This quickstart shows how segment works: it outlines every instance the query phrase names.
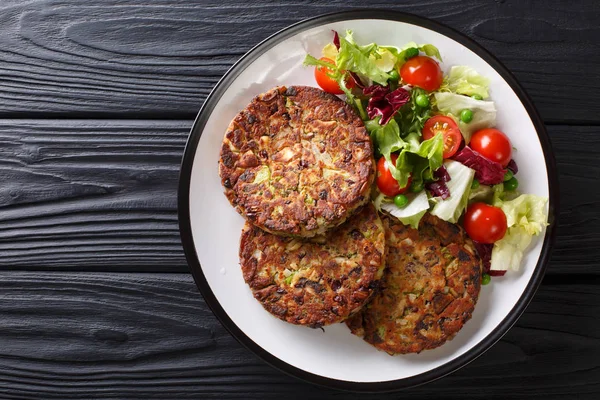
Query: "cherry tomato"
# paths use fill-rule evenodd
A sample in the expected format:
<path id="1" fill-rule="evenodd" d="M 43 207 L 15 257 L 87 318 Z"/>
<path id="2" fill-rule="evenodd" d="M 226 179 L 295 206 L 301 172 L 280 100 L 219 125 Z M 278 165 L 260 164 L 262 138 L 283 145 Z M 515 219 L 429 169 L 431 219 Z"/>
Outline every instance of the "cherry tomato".
<path id="1" fill-rule="evenodd" d="M 388 196 L 393 197 L 399 194 L 405 193 L 411 185 L 412 181 L 412 177 L 410 175 L 406 185 L 402 188 L 399 187 L 398 183 L 391 173 L 384 157 L 382 157 L 378 160 L 377 167 L 377 185 L 379 189 L 384 195 Z M 392 154 L 391 157 L 392 162 L 395 164 L 397 159 L 397 154 Z"/>
<path id="2" fill-rule="evenodd" d="M 315 78 L 319 86 L 325 91 L 332 94 L 341 94 L 345 93 L 340 89 L 338 82 L 329 76 L 332 72 L 329 68 L 319 66 L 315 68 Z M 346 86 L 350 88 L 354 87 L 354 80 L 351 78 L 346 80 Z M 329 63 L 334 64 L 336 63 L 332 60 L 323 56 L 320 60 Z"/>
<path id="3" fill-rule="evenodd" d="M 479 153 L 486 158 L 499 163 L 504 167 L 506 167 L 510 161 L 512 156 L 512 146 L 508 137 L 502 132 L 493 128 L 486 128 L 478 131 L 473 134 L 470 144 L 471 148 Z"/>
<path id="4" fill-rule="evenodd" d="M 463 225 L 470 238 L 481 243 L 493 243 L 503 238 L 507 229 L 507 219 L 502 209 L 479 202 L 469 206 L 464 217 Z"/>
<path id="5" fill-rule="evenodd" d="M 441 133 L 444 138 L 444 149 L 443 158 L 451 158 L 458 150 L 462 141 L 462 136 L 456 122 L 450 117 L 440 115 L 436 115 L 427 120 L 423 127 L 422 134 L 424 140 L 427 140 Z"/>
<path id="6" fill-rule="evenodd" d="M 407 84 L 420 87 L 428 91 L 434 91 L 438 89 L 442 83 L 443 79 L 443 73 L 438 63 L 430 57 L 424 56 L 416 56 L 406 61 L 400 68 L 400 75 L 403 81 Z"/>

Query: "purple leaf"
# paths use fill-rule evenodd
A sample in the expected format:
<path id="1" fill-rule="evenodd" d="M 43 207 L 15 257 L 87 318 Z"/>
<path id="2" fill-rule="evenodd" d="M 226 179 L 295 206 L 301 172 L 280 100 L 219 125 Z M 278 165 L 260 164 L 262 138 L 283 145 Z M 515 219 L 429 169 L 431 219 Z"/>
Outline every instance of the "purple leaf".
<path id="1" fill-rule="evenodd" d="M 473 241 L 476 249 L 479 255 L 482 260 L 483 269 L 483 273 L 487 273 L 491 275 L 490 273 L 491 261 L 491 255 L 493 247 L 493 244 L 486 244 L 475 241 Z"/>
<path id="2" fill-rule="evenodd" d="M 518 172 L 518 167 L 514 159 L 511 159 L 507 166 L 507 170 L 508 168 L 513 174 L 517 174 Z"/>
<path id="3" fill-rule="evenodd" d="M 338 31 L 332 30 L 334 34 L 333 43 L 336 47 L 338 51 L 340 48 L 340 43 L 339 36 L 337 32 Z"/>
<path id="4" fill-rule="evenodd" d="M 450 196 L 450 191 L 446 184 L 451 178 L 446 169 L 443 165 L 435 171 L 434 171 L 433 175 L 437 180 L 433 182 L 430 182 L 425 185 L 427 189 L 436 197 L 440 197 L 445 200 Z"/>
<path id="5" fill-rule="evenodd" d="M 445 182 L 441 181 L 430 182 L 426 184 L 426 189 L 430 191 L 435 197 L 440 197 L 445 200 L 446 199 L 450 196 L 450 192 Z"/>
<path id="6" fill-rule="evenodd" d="M 505 270 L 490 270 L 488 274 L 491 276 L 503 276 L 505 275 L 507 271 Z"/>
<path id="7" fill-rule="evenodd" d="M 410 99 L 410 94 L 406 89 L 398 88 L 391 93 L 388 86 L 373 85 L 363 89 L 363 94 L 371 97 L 370 98 L 366 110 L 370 119 L 372 119 L 379 115 L 381 116 L 380 125 L 386 125 L 398 109 L 407 103 Z"/>
<path id="8" fill-rule="evenodd" d="M 475 177 L 481 184 L 492 185 L 502 183 L 506 172 L 501 164 L 490 160 L 482 156 L 478 153 L 474 151 L 466 145 L 462 150 L 452 158 L 466 166 L 475 170 Z"/>
<path id="9" fill-rule="evenodd" d="M 451 178 L 444 165 L 441 165 L 433 174 L 433 176 L 439 180 L 443 182 L 448 182 L 452 179 Z"/>

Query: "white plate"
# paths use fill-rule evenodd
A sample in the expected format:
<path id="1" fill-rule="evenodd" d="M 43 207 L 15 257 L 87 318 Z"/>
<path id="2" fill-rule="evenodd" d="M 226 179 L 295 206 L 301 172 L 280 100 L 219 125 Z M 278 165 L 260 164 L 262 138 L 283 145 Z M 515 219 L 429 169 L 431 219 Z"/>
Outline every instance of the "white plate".
<path id="1" fill-rule="evenodd" d="M 179 214 L 182 239 L 189 264 L 197 284 L 206 301 L 227 329 L 241 342 L 268 362 L 286 372 L 315 383 L 346 389 L 372 391 L 391 390 L 423 383 L 440 377 L 459 368 L 483 353 L 509 329 L 528 304 L 541 280 L 552 242 L 557 195 L 558 191 L 553 156 L 543 124 L 532 103 L 513 77 L 500 62 L 471 40 L 444 26 L 422 18 L 396 12 L 362 11 L 326 15 L 296 24 L 272 36 L 247 53 L 220 81 L 204 104 L 193 127 L 183 159 L 179 191 Z M 392 357 L 376 349 L 350 333 L 344 324 L 329 326 L 323 332 L 282 322 L 269 314 L 252 296 L 242 277 L 238 257 L 240 231 L 244 222 L 225 198 L 218 174 L 218 160 L 221 141 L 231 119 L 257 95 L 279 85 L 315 85 L 313 69 L 301 66 L 305 53 L 319 55 L 323 46 L 332 40 L 332 30 L 342 31 L 353 29 L 357 42 L 387 44 L 401 46 L 410 41 L 435 44 L 441 52 L 445 71 L 450 65 L 468 65 L 491 79 L 491 96 L 497 105 L 498 127 L 508 134 L 517 150 L 515 157 L 520 170 L 518 175 L 521 191 L 549 197 L 550 228 L 534 241 L 525 258 L 520 272 L 511 272 L 482 288 L 478 303 L 471 319 L 453 340 L 436 349 L 417 354 Z"/>

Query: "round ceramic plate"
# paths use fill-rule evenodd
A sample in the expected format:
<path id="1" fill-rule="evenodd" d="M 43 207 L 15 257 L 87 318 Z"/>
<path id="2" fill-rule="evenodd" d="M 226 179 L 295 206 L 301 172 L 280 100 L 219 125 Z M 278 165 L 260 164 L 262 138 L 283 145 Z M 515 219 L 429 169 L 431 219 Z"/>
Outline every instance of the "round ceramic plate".
<path id="1" fill-rule="evenodd" d="M 290 374 L 315 383 L 348 390 L 385 391 L 421 384 L 448 374 L 473 360 L 501 338 L 522 313 L 534 294 L 542 278 L 551 247 L 558 190 L 554 163 L 549 141 L 542 122 L 532 103 L 515 79 L 499 61 L 473 41 L 453 30 L 433 21 L 407 14 L 385 11 L 353 11 L 320 16 L 288 27 L 260 43 L 237 62 L 219 82 L 204 104 L 194 124 L 184 155 L 179 186 L 179 214 L 181 235 L 187 259 L 196 282 L 207 303 L 226 328 L 242 343 L 269 363 Z M 343 323 L 316 330 L 286 323 L 270 315 L 253 297 L 243 279 L 238 260 L 239 239 L 244 220 L 231 206 L 223 194 L 218 173 L 219 152 L 224 133 L 231 119 L 257 95 L 279 85 L 316 85 L 312 68 L 302 67 L 302 61 L 307 53 L 319 55 L 324 45 L 332 40 L 332 29 L 341 32 L 351 29 L 358 43 L 375 43 L 401 46 L 410 41 L 435 44 L 442 54 L 444 71 L 453 65 L 469 65 L 491 80 L 491 97 L 497 104 L 497 126 L 508 134 L 517 150 L 515 158 L 519 166 L 519 179 L 521 191 L 549 197 L 549 225 L 545 233 L 536 238 L 526 253 L 521 270 L 493 280 L 491 284 L 482 288 L 478 303 L 471 319 L 453 340 L 436 349 L 410 355 L 392 356 L 379 351 L 351 333 Z"/>

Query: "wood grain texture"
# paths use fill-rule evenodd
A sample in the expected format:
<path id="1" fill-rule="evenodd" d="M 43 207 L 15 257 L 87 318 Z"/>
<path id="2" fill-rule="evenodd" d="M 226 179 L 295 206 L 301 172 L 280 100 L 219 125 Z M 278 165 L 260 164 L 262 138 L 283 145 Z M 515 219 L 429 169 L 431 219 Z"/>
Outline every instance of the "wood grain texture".
<path id="1" fill-rule="evenodd" d="M 107 274 L 2 272 L 0 292 L 0 398 L 9 399 L 170 398 L 208 399 L 333 398 L 364 399 L 366 395 L 353 395 L 315 387 L 286 376 L 270 367 L 243 348 L 223 329 L 207 308 L 188 274 Z M 600 312 L 600 285 L 555 284 L 543 286 L 525 314 L 506 336 L 487 353 L 465 368 L 432 384 L 403 393 L 378 397 L 384 399 L 413 397 L 436 400 L 442 393 L 452 398 L 474 398 L 511 399 L 596 398 L 600 393 L 600 334 L 597 328 L 597 316 Z"/>
<path id="2" fill-rule="evenodd" d="M 105 271 L 154 271 L 175 272 L 188 271 L 180 243 L 176 211 L 176 201 L 179 165 L 191 121 L 8 120 L 0 121 L 0 181 L 5 182 L 0 189 L 0 268 Z M 598 274 L 597 261 L 600 257 L 600 234 L 596 226 L 600 215 L 600 189 L 595 182 L 600 171 L 596 161 L 600 153 L 600 127 L 550 126 L 549 130 L 558 163 L 561 199 L 557 245 L 549 268 L 549 274 Z"/>
<path id="3" fill-rule="evenodd" d="M 93 269 L 186 270 L 186 264 L 180 244 L 176 212 L 177 183 L 181 156 L 192 121 L 56 121 L 46 120 L 20 121 L 0 120 L 0 208 L 0 266 L 7 268 L 32 267 L 70 269 Z"/>
<path id="4" fill-rule="evenodd" d="M 238 0 L 202 1 L 176 0 L 101 0 L 93 2 L 70 0 L 5 0 L 0 5 L 0 116 L 42 116 L 178 118 L 192 118 L 216 82 L 239 57 L 264 38 L 297 21 L 324 13 L 365 7 L 400 10 L 428 17 L 448 25 L 470 36 L 500 58 L 515 74 L 532 96 L 546 121 L 553 123 L 600 123 L 600 106 L 593 95 L 600 90 L 600 75 L 597 66 L 600 3 L 594 0 L 582 0 L 575 3 L 558 0 L 525 2 L 513 0 L 431 0 L 427 2 L 336 0 L 326 2 L 304 1 L 274 1 L 246 2 Z"/>

